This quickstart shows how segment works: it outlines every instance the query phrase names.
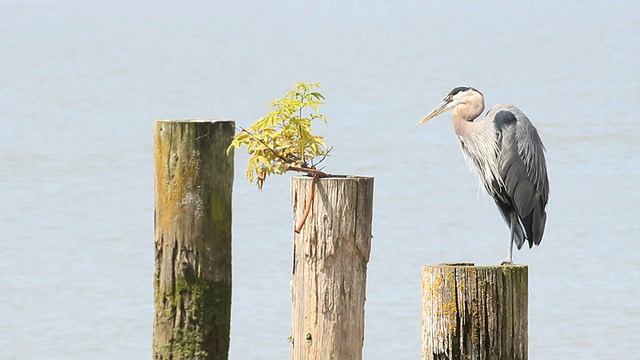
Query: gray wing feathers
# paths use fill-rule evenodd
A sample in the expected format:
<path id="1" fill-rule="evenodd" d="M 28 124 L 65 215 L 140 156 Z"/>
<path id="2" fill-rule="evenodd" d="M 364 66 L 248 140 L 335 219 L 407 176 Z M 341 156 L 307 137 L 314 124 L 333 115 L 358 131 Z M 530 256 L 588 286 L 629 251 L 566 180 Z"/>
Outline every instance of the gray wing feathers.
<path id="1" fill-rule="evenodd" d="M 548 199 L 548 181 L 544 153 L 544 147 L 536 130 L 525 115 L 515 107 L 496 112 L 494 122 L 498 138 L 498 153 L 500 175 L 504 184 L 504 189 L 509 197 L 528 238 L 530 247 L 534 244 L 539 245 L 543 235 L 546 219 L 545 207 Z M 518 244 L 519 249 L 523 244 Z"/>

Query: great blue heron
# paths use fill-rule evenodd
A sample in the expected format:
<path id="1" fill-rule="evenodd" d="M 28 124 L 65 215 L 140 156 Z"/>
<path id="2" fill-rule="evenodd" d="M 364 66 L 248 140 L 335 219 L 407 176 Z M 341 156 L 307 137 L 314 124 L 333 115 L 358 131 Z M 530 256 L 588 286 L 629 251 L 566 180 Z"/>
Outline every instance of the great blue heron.
<path id="1" fill-rule="evenodd" d="M 451 90 L 434 110 L 417 123 L 421 124 L 448 110 L 453 111 L 453 126 L 467 161 L 475 170 L 480 181 L 489 195 L 492 196 L 504 219 L 510 228 L 510 240 L 507 258 L 500 264 L 513 264 L 512 255 L 514 241 L 520 250 L 526 238 L 530 248 L 534 245 L 539 245 L 542 239 L 546 220 L 546 207 L 548 199 L 549 187 L 544 153 L 545 149 L 536 129 L 524 113 L 513 105 L 503 103 L 496 105 L 488 111 L 484 118 L 478 121 L 474 121 L 484 110 L 484 99 L 482 93 L 476 89 L 468 86 L 458 86 Z"/>

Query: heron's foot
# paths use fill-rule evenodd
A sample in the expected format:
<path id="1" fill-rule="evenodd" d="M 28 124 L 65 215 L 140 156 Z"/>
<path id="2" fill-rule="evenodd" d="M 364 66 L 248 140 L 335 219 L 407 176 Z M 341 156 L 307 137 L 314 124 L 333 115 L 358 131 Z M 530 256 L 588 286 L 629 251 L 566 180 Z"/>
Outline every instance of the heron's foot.
<path id="1" fill-rule="evenodd" d="M 512 260 L 510 259 L 506 259 L 500 262 L 501 267 L 502 266 L 507 265 L 512 265 L 514 264 Z"/>

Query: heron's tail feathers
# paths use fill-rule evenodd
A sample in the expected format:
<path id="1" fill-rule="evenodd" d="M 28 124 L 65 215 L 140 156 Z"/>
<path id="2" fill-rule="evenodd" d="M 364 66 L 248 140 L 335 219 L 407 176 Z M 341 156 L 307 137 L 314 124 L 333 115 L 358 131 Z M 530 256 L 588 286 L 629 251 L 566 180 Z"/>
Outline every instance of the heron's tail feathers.
<path id="1" fill-rule="evenodd" d="M 543 207 L 534 207 L 529 215 L 523 218 L 519 218 L 520 222 L 524 228 L 526 233 L 526 237 L 529 243 L 529 247 L 531 248 L 535 245 L 539 245 L 541 243 L 544 231 L 546 220 L 546 213 Z"/>
<path id="2" fill-rule="evenodd" d="M 509 227 L 512 235 L 514 238 L 515 243 L 518 249 L 521 249 L 526 239 L 531 238 L 525 236 L 525 231 L 523 225 L 522 219 L 519 218 L 514 208 L 508 204 L 500 201 L 496 201 L 496 204 L 503 218 Z M 531 241 L 529 242 L 531 247 Z"/>
<path id="3" fill-rule="evenodd" d="M 510 230 L 514 233 L 515 237 L 515 242 L 518 250 L 520 250 L 522 247 L 525 241 L 525 235 L 522 226 L 518 220 L 516 218 L 516 220 L 511 226 L 515 227 L 514 228 Z M 531 248 L 531 241 L 529 241 L 530 245 Z"/>

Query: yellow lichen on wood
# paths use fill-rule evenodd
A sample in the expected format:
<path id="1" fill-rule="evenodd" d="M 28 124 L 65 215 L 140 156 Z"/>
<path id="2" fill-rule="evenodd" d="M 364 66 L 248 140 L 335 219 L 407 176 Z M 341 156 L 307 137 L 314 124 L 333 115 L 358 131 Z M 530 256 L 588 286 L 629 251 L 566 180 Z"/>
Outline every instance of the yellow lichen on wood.
<path id="1" fill-rule="evenodd" d="M 233 180 L 233 156 L 227 155 L 226 150 L 233 136 L 234 124 L 229 121 L 160 121 L 155 122 L 154 154 L 155 172 L 155 253 L 156 267 L 154 283 L 155 308 L 153 348 L 154 359 L 226 359 L 228 355 L 230 322 L 231 282 L 231 196 Z"/>
<path id="2" fill-rule="evenodd" d="M 432 265 L 423 267 L 422 302 L 422 359 L 527 359 L 527 267 L 518 265 L 510 266 L 478 267 L 471 264 Z"/>

